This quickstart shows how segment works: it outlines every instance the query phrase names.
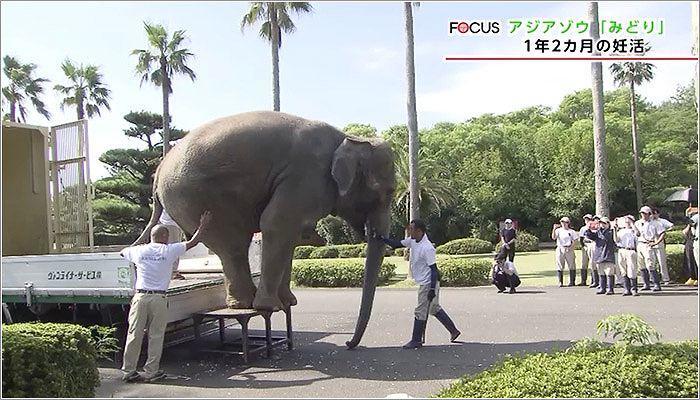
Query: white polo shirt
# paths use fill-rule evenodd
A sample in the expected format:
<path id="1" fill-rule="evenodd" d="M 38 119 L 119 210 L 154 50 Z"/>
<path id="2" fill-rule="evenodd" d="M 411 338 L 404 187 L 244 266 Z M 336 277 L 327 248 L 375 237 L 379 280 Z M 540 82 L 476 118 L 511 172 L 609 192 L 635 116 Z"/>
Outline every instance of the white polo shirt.
<path id="1" fill-rule="evenodd" d="M 617 243 L 618 247 L 626 249 L 636 249 L 637 242 L 637 238 L 636 234 L 633 229 L 629 228 L 623 228 L 618 230 L 617 235 L 617 239 L 618 239 Z"/>
<path id="2" fill-rule="evenodd" d="M 665 230 L 658 221 L 652 220 L 645 221 L 642 219 L 635 221 L 635 225 L 640 233 L 639 242 L 652 242 L 657 240 L 658 238 Z"/>
<path id="3" fill-rule="evenodd" d="M 403 246 L 410 249 L 410 266 L 412 275 L 416 283 L 420 285 L 430 285 L 430 270 L 429 266 L 436 263 L 436 252 L 426 233 L 419 243 L 409 237 L 401 241 Z"/>
<path id="4" fill-rule="evenodd" d="M 574 241 L 579 238 L 578 233 L 574 230 L 569 228 L 567 229 L 560 227 L 555 230 L 554 234 L 556 241 L 557 247 L 569 247 L 573 245 Z"/>
<path id="5" fill-rule="evenodd" d="M 152 243 L 130 247 L 123 249 L 120 254 L 126 259 L 136 265 L 137 271 L 137 276 L 135 289 L 152 290 L 167 290 L 170 282 L 172 271 L 172 263 L 186 253 L 186 243 L 184 242 L 170 244 Z"/>

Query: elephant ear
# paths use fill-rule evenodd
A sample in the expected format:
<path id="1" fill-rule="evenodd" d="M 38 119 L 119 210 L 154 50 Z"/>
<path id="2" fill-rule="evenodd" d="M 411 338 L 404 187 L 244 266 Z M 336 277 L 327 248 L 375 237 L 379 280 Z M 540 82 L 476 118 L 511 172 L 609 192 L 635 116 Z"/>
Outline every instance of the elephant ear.
<path id="1" fill-rule="evenodd" d="M 362 160 L 368 156 L 371 151 L 371 143 L 360 140 L 354 140 L 351 138 L 346 138 L 339 147 L 335 150 L 332 166 L 332 175 L 338 186 L 340 196 L 345 196 L 350 191 L 357 176 Z"/>

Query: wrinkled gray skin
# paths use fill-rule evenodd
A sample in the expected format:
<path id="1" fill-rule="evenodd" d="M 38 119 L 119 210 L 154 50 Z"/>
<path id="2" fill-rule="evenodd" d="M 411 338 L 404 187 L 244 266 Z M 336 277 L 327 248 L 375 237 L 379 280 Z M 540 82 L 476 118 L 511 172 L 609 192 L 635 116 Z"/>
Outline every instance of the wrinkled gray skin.
<path id="1" fill-rule="evenodd" d="M 212 210 L 212 222 L 202 241 L 222 260 L 227 292 L 227 305 L 232 308 L 279 309 L 297 302 L 289 287 L 293 251 L 304 229 L 313 229 L 319 219 L 329 214 L 341 215 L 357 232 L 388 234 L 391 200 L 395 189 L 394 158 L 389 145 L 381 140 L 351 138 L 326 123 L 307 120 L 284 113 L 261 111 L 240 114 L 212 121 L 192 131 L 169 152 L 158 168 L 154 183 L 154 211 L 148 226 L 137 242 L 147 240 L 150 229 L 157 223 L 164 206 L 173 219 L 188 233 L 195 231 L 203 210 Z M 383 260 L 384 243 L 367 235 L 368 244 L 361 307 L 354 336 L 347 344 L 351 349 L 359 343 L 370 317 L 379 268 Z M 263 239 L 261 279 L 257 290 L 252 281 L 248 261 L 248 250 L 253 232 L 262 231 Z"/>

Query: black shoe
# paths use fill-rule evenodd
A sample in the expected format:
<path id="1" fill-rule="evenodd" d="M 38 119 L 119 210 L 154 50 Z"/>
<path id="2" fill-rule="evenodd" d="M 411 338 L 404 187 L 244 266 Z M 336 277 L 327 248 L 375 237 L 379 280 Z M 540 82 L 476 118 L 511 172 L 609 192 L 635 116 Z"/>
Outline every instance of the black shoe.
<path id="1" fill-rule="evenodd" d="M 163 370 L 158 370 L 153 376 L 146 378 L 145 379 L 146 382 L 155 382 L 162 379 L 166 377 L 166 375 Z"/>
<path id="2" fill-rule="evenodd" d="M 643 291 L 646 291 L 651 290 L 650 277 L 649 271 L 645 269 L 642 269 L 641 274 L 642 272 L 642 277 L 644 284 L 644 286 L 639 290 Z"/>
<path id="3" fill-rule="evenodd" d="M 605 294 L 606 292 L 607 283 L 607 279 L 605 275 L 599 275 L 599 280 L 600 286 L 596 294 Z"/>
<path id="4" fill-rule="evenodd" d="M 633 296 L 637 296 L 639 295 L 638 290 L 638 278 L 633 278 L 631 281 L 631 287 L 633 294 Z"/>
<path id="5" fill-rule="evenodd" d="M 122 376 L 122 381 L 129 383 L 131 383 L 139 381 L 143 379 L 139 373 L 135 371 L 131 372 Z"/>
<path id="6" fill-rule="evenodd" d="M 516 293 L 516 289 L 515 288 L 511 286 L 509 292 L 508 290 L 508 294 L 514 294 Z"/>
<path id="7" fill-rule="evenodd" d="M 650 270 L 652 279 L 654 285 L 652 289 L 653 292 L 657 292 L 662 290 L 661 287 L 660 281 L 659 272 L 655 270 L 651 271 Z"/>
<path id="8" fill-rule="evenodd" d="M 575 284 L 576 270 L 569 270 L 569 280 L 568 287 L 575 286 Z"/>
<path id="9" fill-rule="evenodd" d="M 558 279 L 559 283 L 559 287 L 563 287 L 563 271 L 557 271 Z"/>
<path id="10" fill-rule="evenodd" d="M 595 288 L 599 287 L 599 280 L 598 276 L 594 271 L 592 274 L 592 278 L 591 285 L 589 285 L 589 288 Z"/>
<path id="11" fill-rule="evenodd" d="M 623 285 L 625 290 L 623 294 L 623 296 L 630 296 L 632 295 L 631 288 L 631 281 L 629 277 L 625 276 L 624 278 L 623 276 Z"/>
<path id="12" fill-rule="evenodd" d="M 607 277 L 607 290 L 606 295 L 614 295 L 615 280 L 615 276 L 613 275 Z"/>
<path id="13" fill-rule="evenodd" d="M 425 329 L 427 321 L 423 320 L 414 319 L 413 331 L 411 340 L 402 347 L 405 349 L 416 349 L 422 347 L 422 339 Z"/>
<path id="14" fill-rule="evenodd" d="M 454 323 L 445 311 L 442 309 L 436 313 L 435 316 L 443 325 L 447 329 L 450 334 L 450 342 L 454 342 L 461 333 L 456 327 Z"/>
<path id="15" fill-rule="evenodd" d="M 588 286 L 586 282 L 587 280 L 587 269 L 583 268 L 581 270 L 581 283 L 578 285 L 583 286 Z"/>

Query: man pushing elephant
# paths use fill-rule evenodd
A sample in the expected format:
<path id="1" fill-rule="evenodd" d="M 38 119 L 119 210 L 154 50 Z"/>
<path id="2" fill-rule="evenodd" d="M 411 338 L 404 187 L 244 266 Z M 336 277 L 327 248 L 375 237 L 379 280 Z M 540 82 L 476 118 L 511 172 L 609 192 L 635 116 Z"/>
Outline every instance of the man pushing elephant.
<path id="1" fill-rule="evenodd" d="M 450 339 L 453 343 L 461 333 L 456 327 L 453 321 L 439 304 L 440 275 L 436 263 L 436 252 L 426 233 L 426 226 L 423 221 L 416 219 L 411 222 L 409 228 L 410 237 L 400 241 L 377 235 L 384 243 L 394 248 L 405 247 L 409 248 L 411 252 L 410 259 L 410 268 L 414 279 L 419 286 L 418 295 L 418 303 L 414 312 L 414 326 L 411 340 L 402 347 L 405 349 L 414 349 L 422 347 L 424 333 L 426 328 L 428 314 L 434 315 L 445 327 L 451 335 Z"/>

